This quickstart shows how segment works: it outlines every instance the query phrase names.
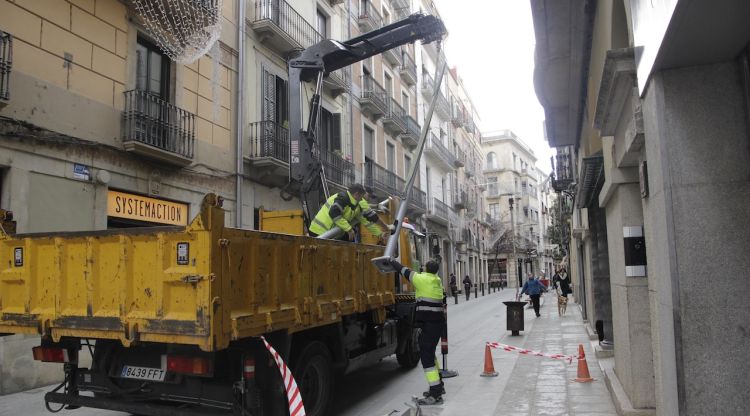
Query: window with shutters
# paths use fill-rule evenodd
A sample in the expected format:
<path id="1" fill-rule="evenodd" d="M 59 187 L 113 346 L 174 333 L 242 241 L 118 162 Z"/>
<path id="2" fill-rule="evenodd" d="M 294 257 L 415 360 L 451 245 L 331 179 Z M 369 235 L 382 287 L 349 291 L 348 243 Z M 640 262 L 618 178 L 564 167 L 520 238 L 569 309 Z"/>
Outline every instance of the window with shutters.
<path id="1" fill-rule="evenodd" d="M 395 174 L 395 146 L 391 143 L 387 143 L 386 151 L 386 167 L 390 172 L 394 172 Z"/>
<path id="2" fill-rule="evenodd" d="M 364 142 L 364 153 L 366 161 L 374 161 L 374 130 L 368 126 L 364 126 L 363 140 Z"/>
<path id="3" fill-rule="evenodd" d="M 170 101 L 170 59 L 165 55 L 153 44 L 144 38 L 138 37 L 136 48 L 136 90 L 140 91 L 147 92 L 160 98 L 165 101 Z"/>
<path id="4" fill-rule="evenodd" d="M 334 153 L 341 153 L 341 115 L 337 113 L 335 114 L 330 112 L 324 108 L 321 108 L 320 123 L 319 125 L 318 140 L 322 149 L 323 150 Z"/>
<path id="5" fill-rule="evenodd" d="M 270 121 L 277 125 L 288 129 L 288 114 L 287 91 L 287 81 L 280 77 L 266 70 L 263 70 L 263 82 L 262 113 L 263 121 Z"/>

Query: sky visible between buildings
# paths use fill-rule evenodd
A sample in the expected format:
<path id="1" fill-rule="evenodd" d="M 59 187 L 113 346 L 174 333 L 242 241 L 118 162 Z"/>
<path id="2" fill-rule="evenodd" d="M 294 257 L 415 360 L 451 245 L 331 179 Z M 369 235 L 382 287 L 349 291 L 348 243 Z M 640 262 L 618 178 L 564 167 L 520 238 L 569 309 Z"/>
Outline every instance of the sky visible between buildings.
<path id="1" fill-rule="evenodd" d="M 434 0 L 449 32 L 444 48 L 450 65 L 458 67 L 458 72 L 479 114 L 479 126 L 483 133 L 504 129 L 510 129 L 532 148 L 537 158 L 537 167 L 549 173 L 551 169 L 549 160 L 553 153 L 545 141 L 543 131 L 544 111 L 536 96 L 533 83 L 534 57 L 535 42 L 530 3 L 526 0 Z"/>

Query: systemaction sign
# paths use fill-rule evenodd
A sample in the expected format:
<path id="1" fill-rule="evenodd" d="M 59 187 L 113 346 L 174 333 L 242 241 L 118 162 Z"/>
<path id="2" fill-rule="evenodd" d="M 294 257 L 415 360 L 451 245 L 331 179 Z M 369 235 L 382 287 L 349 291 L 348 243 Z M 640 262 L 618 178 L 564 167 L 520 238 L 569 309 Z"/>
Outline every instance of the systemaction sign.
<path id="1" fill-rule="evenodd" d="M 108 190 L 107 216 L 164 224 L 179 225 L 187 225 L 188 219 L 188 204 L 181 203 L 121 192 L 112 190 Z"/>

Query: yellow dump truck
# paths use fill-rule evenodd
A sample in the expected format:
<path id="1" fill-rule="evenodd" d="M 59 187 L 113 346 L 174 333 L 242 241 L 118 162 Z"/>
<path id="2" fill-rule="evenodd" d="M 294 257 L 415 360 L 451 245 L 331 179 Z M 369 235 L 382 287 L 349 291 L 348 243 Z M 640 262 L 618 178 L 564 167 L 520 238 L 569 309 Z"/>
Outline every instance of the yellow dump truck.
<path id="1" fill-rule="evenodd" d="M 42 343 L 32 352 L 36 360 L 64 363 L 65 383 L 44 397 L 49 407 L 55 403 L 108 409 L 151 415 L 227 414 L 250 415 L 287 414 L 280 374 L 258 337 L 262 335 L 280 352 L 298 381 L 308 415 L 323 415 L 330 401 L 334 373 L 351 371 L 395 353 L 401 366 L 412 367 L 418 363 L 417 329 L 412 326 L 414 299 L 405 292 L 407 282 L 394 274 L 381 274 L 370 261 L 383 253 L 383 246 L 350 243 L 275 232 L 233 229 L 224 226 L 224 213 L 217 196 L 206 196 L 201 211 L 187 227 L 160 227 L 82 232 L 15 235 L 7 217 L 0 238 L 0 334 L 40 334 Z M 400 262 L 418 268 L 417 237 L 405 228 L 399 237 Z M 301 218 L 267 214 L 265 228 L 293 231 L 301 226 Z M 92 354 L 92 368 L 79 368 L 78 354 Z"/>

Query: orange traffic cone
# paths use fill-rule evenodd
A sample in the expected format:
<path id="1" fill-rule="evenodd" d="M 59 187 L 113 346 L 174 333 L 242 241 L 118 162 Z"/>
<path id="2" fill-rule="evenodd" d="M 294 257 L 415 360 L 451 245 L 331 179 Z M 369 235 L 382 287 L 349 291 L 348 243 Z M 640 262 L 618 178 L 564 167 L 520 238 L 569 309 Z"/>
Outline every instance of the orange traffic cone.
<path id="1" fill-rule="evenodd" d="M 590 382 L 595 381 L 590 375 L 587 363 L 585 357 L 585 353 L 582 344 L 579 344 L 578 364 L 577 377 L 574 381 L 583 383 L 586 382 Z"/>
<path id="2" fill-rule="evenodd" d="M 479 376 L 486 377 L 495 377 L 499 374 L 494 370 L 494 366 L 490 348 L 487 344 L 485 350 L 485 355 L 484 372 Z"/>

